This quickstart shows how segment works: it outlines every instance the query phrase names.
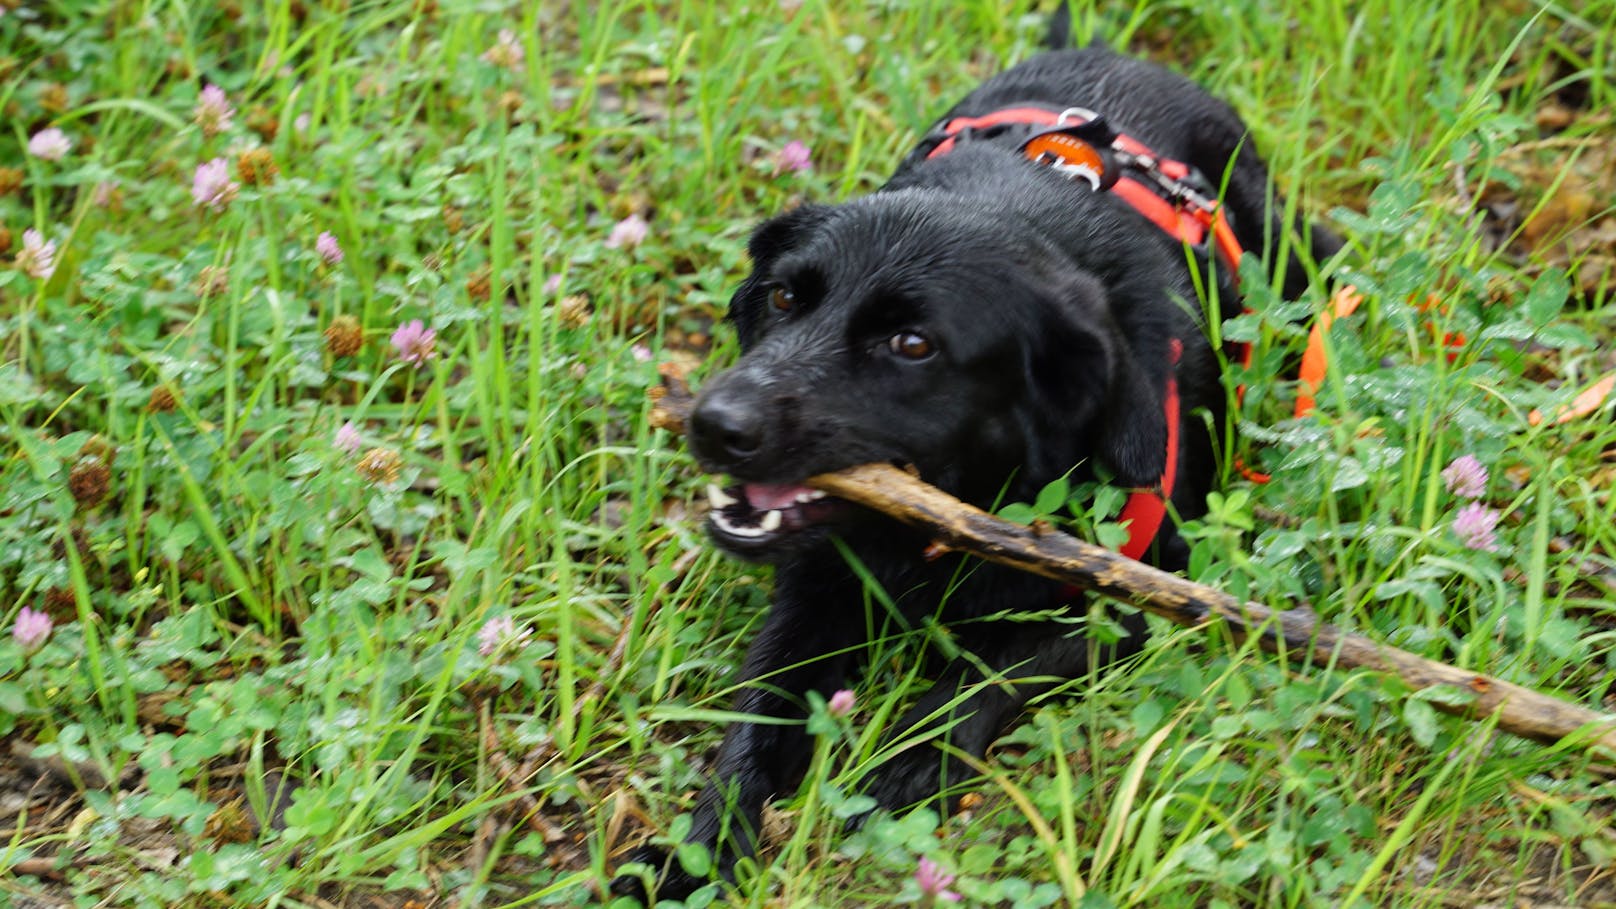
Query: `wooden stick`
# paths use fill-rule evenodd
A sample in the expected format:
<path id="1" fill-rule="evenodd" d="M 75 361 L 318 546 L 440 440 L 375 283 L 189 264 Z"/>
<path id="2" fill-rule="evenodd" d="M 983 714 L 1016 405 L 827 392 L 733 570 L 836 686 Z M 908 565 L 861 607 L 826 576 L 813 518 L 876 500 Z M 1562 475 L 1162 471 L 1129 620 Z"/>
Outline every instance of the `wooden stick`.
<path id="1" fill-rule="evenodd" d="M 1245 602 L 1216 589 L 1155 568 L 1046 527 L 1020 525 L 983 512 L 890 465 L 869 464 L 811 478 L 807 484 L 935 534 L 947 547 L 1113 597 L 1187 627 L 1201 628 L 1220 623 L 1239 641 L 1254 637 L 1262 648 L 1295 662 L 1368 669 L 1396 674 L 1417 691 L 1437 684 L 1468 695 L 1461 703 L 1430 702 L 1435 709 L 1472 720 L 1496 715 L 1498 728 L 1535 741 L 1555 743 L 1572 737 L 1616 757 L 1616 718 L 1495 678 L 1428 659 L 1318 622 L 1309 610 L 1279 610 L 1253 602 Z M 678 430 L 689 407 L 690 395 L 676 376 L 668 376 L 669 385 L 659 396 L 655 425 Z"/>
<path id="2" fill-rule="evenodd" d="M 950 547 L 1122 600 L 1179 624 L 1199 628 L 1220 622 L 1238 640 L 1255 637 L 1262 648 L 1296 661 L 1395 673 L 1416 690 L 1435 685 L 1448 686 L 1471 696 L 1466 704 L 1431 703 L 1434 708 L 1476 720 L 1497 713 L 1499 729 L 1537 741 L 1555 743 L 1588 727 L 1587 740 L 1616 755 L 1616 719 L 1517 685 L 1429 659 L 1318 622 L 1308 610 L 1283 611 L 1249 602 L 1056 531 L 1012 523 L 974 508 L 890 465 L 872 464 L 811 478 L 809 485 L 934 533 Z"/>

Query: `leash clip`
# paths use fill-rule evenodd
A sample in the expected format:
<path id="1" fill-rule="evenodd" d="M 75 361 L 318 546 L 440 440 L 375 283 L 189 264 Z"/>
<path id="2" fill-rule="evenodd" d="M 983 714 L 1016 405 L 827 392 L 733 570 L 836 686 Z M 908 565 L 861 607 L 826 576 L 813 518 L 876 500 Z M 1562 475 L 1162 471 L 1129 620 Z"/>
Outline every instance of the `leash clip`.
<path id="1" fill-rule="evenodd" d="M 1150 153 L 1140 153 L 1117 149 L 1115 153 L 1122 166 L 1132 169 L 1148 180 L 1166 197 L 1174 204 L 1197 210 L 1204 215 L 1211 216 L 1217 212 L 1219 205 L 1201 172 L 1186 165 L 1178 165 L 1184 172 L 1179 175 L 1169 174 L 1164 169 L 1160 160 Z"/>

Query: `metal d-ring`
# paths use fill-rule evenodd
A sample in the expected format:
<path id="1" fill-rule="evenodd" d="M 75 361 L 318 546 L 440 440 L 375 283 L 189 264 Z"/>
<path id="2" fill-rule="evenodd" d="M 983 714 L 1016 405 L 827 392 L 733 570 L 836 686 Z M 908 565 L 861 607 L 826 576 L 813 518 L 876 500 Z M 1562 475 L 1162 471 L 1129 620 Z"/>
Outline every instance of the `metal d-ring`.
<path id="1" fill-rule="evenodd" d="M 1080 119 L 1085 122 L 1093 121 L 1099 118 L 1099 114 L 1086 108 L 1078 107 L 1071 107 L 1062 111 L 1057 117 L 1056 126 L 1064 126 L 1070 119 Z"/>

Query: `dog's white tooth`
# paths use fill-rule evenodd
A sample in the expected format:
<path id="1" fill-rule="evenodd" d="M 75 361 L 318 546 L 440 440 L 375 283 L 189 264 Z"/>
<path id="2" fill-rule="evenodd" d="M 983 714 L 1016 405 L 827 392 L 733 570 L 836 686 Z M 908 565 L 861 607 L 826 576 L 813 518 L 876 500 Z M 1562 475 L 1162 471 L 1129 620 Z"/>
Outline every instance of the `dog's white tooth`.
<path id="1" fill-rule="evenodd" d="M 817 501 L 826 497 L 826 493 L 819 490 L 809 490 L 796 495 L 794 501 L 797 503 L 808 503 Z"/>
<path id="2" fill-rule="evenodd" d="M 769 510 L 763 516 L 759 524 L 760 529 L 766 532 L 772 532 L 778 530 L 781 526 L 783 518 L 780 510 Z"/>
<path id="3" fill-rule="evenodd" d="M 740 501 L 722 490 L 716 483 L 709 483 L 707 487 L 707 493 L 711 506 L 716 509 L 726 508 Z"/>
<path id="4" fill-rule="evenodd" d="M 760 527 L 748 527 L 735 524 L 725 517 L 721 511 L 711 511 L 708 519 L 720 530 L 729 535 L 746 538 L 754 538 L 762 536 L 767 532 Z"/>

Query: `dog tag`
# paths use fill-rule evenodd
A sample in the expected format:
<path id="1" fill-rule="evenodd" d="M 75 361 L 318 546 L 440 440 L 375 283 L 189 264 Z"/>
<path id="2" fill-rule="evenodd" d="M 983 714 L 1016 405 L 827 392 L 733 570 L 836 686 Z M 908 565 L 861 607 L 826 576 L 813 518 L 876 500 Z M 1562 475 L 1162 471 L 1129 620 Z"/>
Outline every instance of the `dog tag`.
<path id="1" fill-rule="evenodd" d="M 1030 160 L 1047 165 L 1072 178 L 1085 180 L 1096 191 L 1109 189 L 1119 177 L 1119 168 L 1110 153 L 1109 144 L 1113 134 L 1101 117 L 1086 122 L 1066 123 L 1035 133 L 1021 145 L 1021 150 Z"/>

